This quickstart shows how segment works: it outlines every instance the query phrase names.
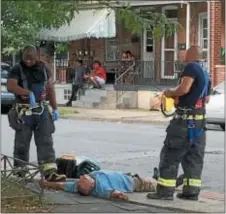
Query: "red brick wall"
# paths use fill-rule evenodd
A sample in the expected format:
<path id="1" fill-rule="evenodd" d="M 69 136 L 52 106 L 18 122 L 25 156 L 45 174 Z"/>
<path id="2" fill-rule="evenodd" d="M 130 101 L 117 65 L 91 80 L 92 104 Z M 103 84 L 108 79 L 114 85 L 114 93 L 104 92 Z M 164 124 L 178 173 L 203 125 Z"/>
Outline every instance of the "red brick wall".
<path id="1" fill-rule="evenodd" d="M 215 85 L 216 85 L 224 81 L 225 81 L 225 72 L 226 66 L 224 65 L 216 65 L 215 68 L 215 83 L 214 81 Z"/>
<path id="2" fill-rule="evenodd" d="M 222 3 L 219 1 L 211 1 L 210 4 L 210 70 L 212 78 L 213 86 L 214 86 L 218 83 L 218 79 L 215 66 L 221 64 L 221 58 L 220 54 L 221 44 L 222 28 L 222 24 L 221 19 L 222 21 L 222 14 L 221 16 L 222 10 Z"/>
<path id="3" fill-rule="evenodd" d="M 140 43 L 132 43 L 131 40 L 132 33 L 127 31 L 123 25 L 123 24 L 118 21 L 116 24 L 116 38 L 114 38 L 121 42 L 120 43 L 120 47 L 121 51 L 128 50 L 129 50 L 139 59 L 141 54 L 140 52 L 141 48 Z M 91 38 L 90 41 L 90 50 L 95 52 L 94 59 L 95 60 L 96 59 L 100 60 L 103 64 L 107 64 L 106 60 L 105 59 L 105 39 L 99 39 Z M 87 49 L 88 45 L 88 39 L 86 39 L 82 40 L 72 41 L 70 47 L 70 53 L 76 53 L 76 50 L 82 49 Z"/>

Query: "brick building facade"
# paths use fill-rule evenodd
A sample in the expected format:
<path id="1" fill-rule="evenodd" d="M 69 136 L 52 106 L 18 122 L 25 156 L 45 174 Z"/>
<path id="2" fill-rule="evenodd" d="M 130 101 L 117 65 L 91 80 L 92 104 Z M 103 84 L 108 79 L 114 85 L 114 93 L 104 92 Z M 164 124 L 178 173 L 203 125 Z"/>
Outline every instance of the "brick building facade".
<path id="1" fill-rule="evenodd" d="M 122 51 L 129 50 L 135 55 L 136 59 L 144 61 L 151 61 L 154 65 L 154 71 L 158 79 L 163 78 L 170 78 L 168 77 L 174 73 L 169 71 L 173 69 L 173 64 L 166 63 L 166 61 L 183 61 L 186 49 L 186 45 L 191 45 L 196 44 L 200 45 L 203 51 L 203 59 L 206 60 L 211 74 L 214 85 L 223 80 L 224 79 L 225 67 L 221 63 L 221 57 L 220 52 L 221 48 L 225 48 L 225 1 L 212 1 L 210 2 L 190 3 L 190 11 L 189 44 L 187 44 L 186 37 L 186 24 L 187 20 L 186 13 L 188 12 L 186 4 L 161 5 L 161 7 L 156 7 L 152 5 L 150 9 L 154 8 L 160 12 L 168 13 L 170 20 L 179 22 L 183 29 L 168 38 L 161 40 L 161 39 L 153 41 L 150 37 L 150 32 L 144 31 L 142 36 L 137 41 L 132 41 L 133 35 L 126 30 L 122 22 L 117 22 L 117 34 L 115 38 L 109 39 L 88 39 L 73 41 L 70 44 L 70 56 L 73 56 L 73 53 L 78 53 L 78 50 L 82 50 L 86 49 L 89 43 L 89 48 L 94 54 L 94 59 L 100 60 L 106 68 L 108 73 L 114 72 L 113 68 L 117 65 Z M 168 69 L 168 74 L 164 73 Z M 149 48 L 149 51 L 145 51 Z"/>
<path id="2" fill-rule="evenodd" d="M 165 79 L 173 79 L 175 72 L 175 61 L 183 61 L 186 50 L 190 45 L 199 45 L 202 50 L 202 57 L 211 74 L 213 85 L 223 81 L 225 77 L 225 65 L 222 65 L 220 52 L 221 48 L 225 48 L 225 0 L 220 1 L 208 1 L 179 4 L 157 5 L 159 6 L 151 5 L 149 10 L 153 9 L 159 12 L 165 13 L 172 22 L 176 21 L 179 22 L 182 28 L 171 37 L 155 40 L 152 37 L 151 32 L 144 30 L 143 34 L 139 38 L 133 39 L 134 36 L 129 31 L 125 29 L 123 22 L 116 21 L 116 37 L 109 39 L 94 39 L 96 38 L 78 40 L 70 42 L 69 57 L 69 61 L 73 61 L 76 55 L 78 56 L 80 52 L 91 52 L 93 56 L 93 60 L 97 59 L 100 60 L 105 67 L 108 74 L 108 76 L 115 73 L 118 65 L 119 65 L 120 55 L 122 51 L 130 50 L 135 55 L 136 59 L 146 63 L 143 67 L 145 77 L 149 78 L 153 72 L 156 80 Z M 59 76 L 60 82 L 65 82 L 65 69 L 64 74 Z"/>

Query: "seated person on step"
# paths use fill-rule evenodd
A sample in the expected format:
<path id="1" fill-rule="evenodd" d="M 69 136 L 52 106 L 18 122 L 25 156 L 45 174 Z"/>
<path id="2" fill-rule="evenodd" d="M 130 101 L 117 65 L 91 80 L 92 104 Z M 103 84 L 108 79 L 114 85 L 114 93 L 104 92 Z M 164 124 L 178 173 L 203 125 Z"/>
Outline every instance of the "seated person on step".
<path id="1" fill-rule="evenodd" d="M 90 87 L 91 88 L 98 88 L 100 89 L 106 82 L 106 74 L 105 70 L 102 66 L 100 61 L 96 60 L 93 65 L 93 69 L 89 75 L 87 74 L 83 77 L 89 81 Z"/>
<path id="2" fill-rule="evenodd" d="M 146 178 L 142 178 L 138 175 L 132 175 L 120 172 L 114 171 L 108 171 L 102 170 L 94 171 L 86 175 L 82 175 L 78 180 L 67 182 L 49 182 L 45 180 L 40 180 L 40 186 L 44 188 L 48 188 L 56 190 L 61 190 L 66 192 L 75 193 L 79 193 L 84 196 L 90 196 L 90 195 L 103 198 L 114 199 L 128 200 L 126 193 L 141 192 L 155 192 L 156 190 L 158 175 L 158 171 L 156 167 L 155 169 L 153 178 L 148 179 Z M 183 181 L 182 182 L 180 177 L 177 182 L 177 186 L 181 185 Z"/>

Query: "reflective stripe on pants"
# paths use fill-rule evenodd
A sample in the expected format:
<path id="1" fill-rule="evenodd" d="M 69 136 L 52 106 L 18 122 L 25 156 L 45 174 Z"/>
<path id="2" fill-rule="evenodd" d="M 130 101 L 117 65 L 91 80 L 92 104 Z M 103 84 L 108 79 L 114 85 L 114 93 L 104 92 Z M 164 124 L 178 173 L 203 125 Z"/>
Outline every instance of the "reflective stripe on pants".
<path id="1" fill-rule="evenodd" d="M 183 180 L 183 185 L 186 186 L 201 187 L 201 180 L 199 179 L 185 178 Z"/>
<path id="2" fill-rule="evenodd" d="M 175 187 L 176 185 L 176 179 L 164 179 L 160 177 L 161 178 L 159 178 L 157 183 L 162 186 L 167 187 Z"/>

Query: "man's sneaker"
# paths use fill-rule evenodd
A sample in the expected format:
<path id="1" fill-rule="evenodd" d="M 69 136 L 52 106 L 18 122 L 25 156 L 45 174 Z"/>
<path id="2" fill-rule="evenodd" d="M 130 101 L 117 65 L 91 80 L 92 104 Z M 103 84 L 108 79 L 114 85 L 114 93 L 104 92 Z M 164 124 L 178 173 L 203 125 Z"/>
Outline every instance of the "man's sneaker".
<path id="1" fill-rule="evenodd" d="M 45 178 L 47 181 L 54 182 L 66 181 L 66 175 L 62 174 L 58 174 L 55 172 L 50 173 L 49 175 L 45 176 Z"/>
<path id="2" fill-rule="evenodd" d="M 173 200 L 173 196 L 166 196 L 155 193 L 148 193 L 147 196 L 148 199 L 161 200 Z"/>
<path id="3" fill-rule="evenodd" d="M 188 200 L 197 201 L 198 199 L 198 195 L 185 195 L 182 193 L 178 193 L 177 196 L 177 198 L 184 199 L 184 200 Z"/>
<path id="4" fill-rule="evenodd" d="M 28 172 L 28 168 L 26 166 L 24 167 L 16 167 L 14 168 L 15 172 L 14 170 L 12 174 L 15 176 L 22 178 L 24 178 Z"/>

